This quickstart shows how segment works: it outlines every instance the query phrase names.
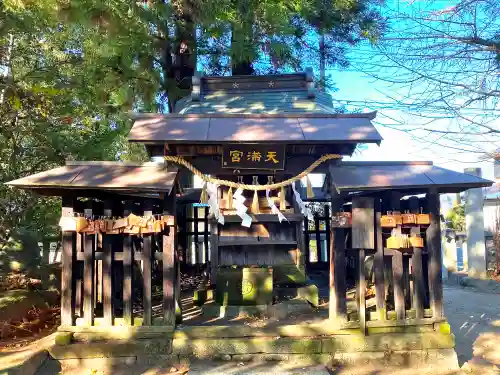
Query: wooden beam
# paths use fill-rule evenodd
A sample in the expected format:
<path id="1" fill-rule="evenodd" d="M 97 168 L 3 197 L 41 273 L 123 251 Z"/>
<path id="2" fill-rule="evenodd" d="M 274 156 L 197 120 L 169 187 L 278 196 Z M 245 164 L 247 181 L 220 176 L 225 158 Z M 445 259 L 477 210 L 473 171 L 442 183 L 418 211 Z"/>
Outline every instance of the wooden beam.
<path id="1" fill-rule="evenodd" d="M 219 261 L 218 236 L 218 223 L 216 219 L 212 218 L 210 222 L 210 234 L 211 248 L 210 271 L 210 281 L 212 285 L 215 285 L 217 281 L 217 270 Z"/>
<path id="2" fill-rule="evenodd" d="M 104 257 L 102 261 L 102 272 L 103 294 L 103 310 L 104 324 L 108 326 L 113 325 L 113 305 L 112 276 L 113 268 L 112 270 L 113 250 L 113 235 L 109 234 L 102 234 L 103 239 L 102 242 Z M 112 217 L 112 201 L 105 201 L 103 213 L 105 217 Z"/>
<path id="3" fill-rule="evenodd" d="M 386 314 L 385 291 L 384 262 L 384 248 L 381 223 L 381 202 L 380 198 L 375 198 L 375 220 L 376 242 L 376 252 L 374 256 L 374 266 L 375 288 L 376 307 L 379 320 L 386 320 L 387 316 Z"/>
<path id="4" fill-rule="evenodd" d="M 73 264 L 74 294 L 74 311 L 75 317 L 83 318 L 83 299 L 84 295 L 83 286 L 83 263 L 77 261 L 76 257 L 78 254 L 83 255 L 83 248 L 84 234 L 77 232 L 75 235 L 76 240 L 75 243 L 75 256 Z M 75 210 L 78 212 L 81 212 L 80 207 L 75 206 Z"/>
<path id="5" fill-rule="evenodd" d="M 428 259 L 428 277 L 429 283 L 430 305 L 433 312 L 433 317 L 438 318 L 442 317 L 444 313 L 443 306 L 443 290 L 441 269 L 442 265 L 441 240 L 440 217 L 440 204 L 439 195 L 436 190 L 429 190 L 427 197 L 429 212 L 431 215 L 431 222 L 426 232 L 426 242 L 429 254 Z"/>
<path id="6" fill-rule="evenodd" d="M 164 325 L 175 326 L 175 300 L 174 285 L 176 277 L 175 272 L 175 246 L 176 226 L 174 222 L 174 226 L 165 227 L 162 237 L 162 262 L 163 284 L 163 315 Z M 165 197 L 163 203 L 163 215 L 175 215 L 175 192 L 170 196 Z"/>
<path id="7" fill-rule="evenodd" d="M 84 258 L 83 263 L 83 283 L 84 295 L 83 310 L 85 325 L 89 326 L 93 326 L 94 310 L 94 270 L 95 262 L 94 257 L 96 241 L 96 235 L 91 233 L 83 233 L 84 240 L 83 243 L 84 249 L 83 254 Z M 87 203 L 87 207 L 85 210 L 85 216 L 91 218 L 93 213 L 92 206 L 93 202 L 89 200 Z"/>
<path id="8" fill-rule="evenodd" d="M 394 303 L 396 314 L 397 319 L 401 320 L 405 318 L 405 298 L 404 291 L 403 268 L 403 257 L 402 253 L 398 250 L 393 252 L 392 261 L 393 284 L 394 298 Z M 391 205 L 393 210 L 400 211 L 401 205 L 401 195 L 397 192 L 392 192 L 391 196 Z M 396 235 L 401 235 L 401 228 L 399 227 L 395 229 Z"/>
<path id="9" fill-rule="evenodd" d="M 73 325 L 73 318 L 74 314 L 73 307 L 73 298 L 74 294 L 73 285 L 73 270 L 75 259 L 75 232 L 63 231 L 62 234 L 62 260 L 61 297 L 61 324 L 69 326 Z M 74 217 L 74 208 L 75 198 L 71 196 L 64 196 L 62 199 L 62 217 Z"/>
<path id="10" fill-rule="evenodd" d="M 357 294 L 358 298 L 357 300 L 359 321 L 361 330 L 364 335 L 367 333 L 366 328 L 366 289 L 365 262 L 365 249 L 358 249 L 358 271 Z"/>
<path id="11" fill-rule="evenodd" d="M 151 286 L 152 278 L 152 234 L 143 234 L 143 260 L 142 258 L 143 266 L 143 325 L 149 326 L 152 325 L 152 284 Z M 148 200 L 143 203 L 143 214 L 145 217 L 152 216 L 153 213 L 152 208 L 152 202 Z"/>
<path id="12" fill-rule="evenodd" d="M 326 239 L 326 243 L 328 247 L 331 241 L 331 222 L 330 218 L 331 218 L 330 206 L 329 205 L 325 205 L 324 207 L 325 211 L 325 221 Z M 325 259 L 321 258 L 320 257 L 320 261 L 325 262 L 329 262 L 329 255 L 327 251 L 325 251 Z M 305 230 L 303 235 L 305 240 L 307 241 L 306 235 L 307 231 L 307 224 L 306 222 Z M 307 249 L 310 246 L 306 246 Z"/>
<path id="13" fill-rule="evenodd" d="M 133 326 L 133 276 L 134 254 L 132 246 L 132 234 L 124 234 L 123 243 L 123 272 L 124 276 L 123 285 L 123 301 L 124 305 L 123 310 L 123 317 L 127 325 Z M 125 218 L 133 212 L 133 201 L 129 200 L 125 202 L 124 213 Z M 117 260 L 117 254 L 115 254 L 115 260 Z"/>
<path id="14" fill-rule="evenodd" d="M 330 226 L 331 232 L 330 236 L 329 271 L 329 288 L 330 292 L 329 307 L 329 319 L 347 320 L 346 291 L 345 258 L 345 230 L 342 228 L 334 228 Z M 343 203 L 342 197 L 337 195 L 334 188 L 330 187 L 332 199 L 331 204 L 331 216 L 340 211 Z"/>
<path id="15" fill-rule="evenodd" d="M 405 301 L 403 279 L 403 257 L 401 251 L 396 251 L 392 258 L 393 283 L 394 295 L 394 302 L 397 319 L 400 320 L 405 318 Z"/>
<path id="16" fill-rule="evenodd" d="M 416 312 L 416 318 L 423 318 L 424 316 L 425 285 L 423 277 L 422 249 L 422 248 L 413 247 L 412 264 L 413 293 L 413 307 Z M 420 234 L 420 228 L 421 227 L 417 226 L 411 229 L 411 234 Z"/>

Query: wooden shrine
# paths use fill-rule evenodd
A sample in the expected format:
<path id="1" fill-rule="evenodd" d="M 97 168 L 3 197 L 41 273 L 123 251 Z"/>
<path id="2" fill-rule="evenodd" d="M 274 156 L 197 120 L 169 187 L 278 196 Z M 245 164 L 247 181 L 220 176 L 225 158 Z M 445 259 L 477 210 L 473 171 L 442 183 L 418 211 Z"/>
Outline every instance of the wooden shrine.
<path id="1" fill-rule="evenodd" d="M 141 164 L 114 162 L 68 162 L 65 166 L 10 182 L 11 186 L 34 190 L 39 194 L 62 197 L 62 255 L 61 336 L 67 338 L 66 346 L 58 346 L 50 352 L 54 358 L 97 356 L 88 342 L 107 340 L 102 356 L 151 355 L 214 357 L 225 355 L 239 361 L 245 356 L 268 354 L 274 358 L 307 354 L 321 361 L 386 351 L 418 353 L 419 361 L 438 362 L 447 366 L 454 362 L 453 339 L 444 316 L 441 271 L 441 237 L 439 195 L 490 185 L 491 181 L 437 167 L 427 162 L 344 162 L 341 157 L 352 155 L 358 144 L 380 143 L 382 139 L 372 123 L 376 113 L 336 114 L 330 95 L 315 89 L 311 70 L 304 73 L 267 76 L 194 77 L 192 95 L 179 101 L 173 114 L 135 114 L 129 141 L 143 143 L 154 162 Z M 314 277 L 309 261 L 310 240 L 306 223 L 315 222 L 319 234 L 319 221 L 308 205 L 316 199 L 313 194 L 321 195 L 326 214 L 324 250 L 324 273 Z M 193 249 L 204 248 L 206 269 L 203 286 L 193 291 L 181 290 L 181 269 Z M 231 312 L 263 313 L 276 318 L 273 324 L 256 329 L 223 320 Z M 311 172 L 326 175 L 322 190 L 302 185 Z M 299 308 L 298 301 L 306 301 L 300 308 L 299 321 L 290 322 L 287 312 Z M 180 209 L 188 205 L 196 217 L 189 217 Z M 193 174 L 202 181 L 202 188 L 193 187 Z M 208 212 L 202 220 L 197 217 L 200 207 Z M 200 222 L 203 226 L 204 238 L 199 242 Z M 135 344 L 126 346 L 122 340 L 131 340 Z M 157 349 L 151 354 L 151 339 Z"/>

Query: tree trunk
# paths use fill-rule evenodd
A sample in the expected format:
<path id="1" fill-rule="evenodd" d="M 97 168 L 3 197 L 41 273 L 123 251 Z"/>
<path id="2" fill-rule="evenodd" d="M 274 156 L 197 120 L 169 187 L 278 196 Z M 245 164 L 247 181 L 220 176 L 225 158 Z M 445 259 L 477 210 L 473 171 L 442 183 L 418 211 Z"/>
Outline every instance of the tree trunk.
<path id="1" fill-rule="evenodd" d="M 170 113 L 174 112 L 175 105 L 178 100 L 190 94 L 192 86 L 192 77 L 196 69 L 196 26 L 191 16 L 185 9 L 181 14 L 176 17 L 175 24 L 176 31 L 174 40 L 166 43 L 164 51 L 163 62 L 164 60 L 163 68 L 166 85 L 164 88 L 167 94 L 168 102 L 168 108 Z"/>

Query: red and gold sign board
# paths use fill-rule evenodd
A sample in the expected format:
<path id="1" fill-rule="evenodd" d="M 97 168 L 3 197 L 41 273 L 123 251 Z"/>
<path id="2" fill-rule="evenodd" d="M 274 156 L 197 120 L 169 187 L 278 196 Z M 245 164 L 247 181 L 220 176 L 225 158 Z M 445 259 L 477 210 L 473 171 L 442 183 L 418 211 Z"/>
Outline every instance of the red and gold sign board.
<path id="1" fill-rule="evenodd" d="M 284 170 L 285 166 L 285 160 L 286 156 L 285 149 L 285 145 L 280 145 L 244 144 L 235 144 L 231 145 L 223 145 L 222 164 L 222 168 L 241 169 L 277 170 Z"/>

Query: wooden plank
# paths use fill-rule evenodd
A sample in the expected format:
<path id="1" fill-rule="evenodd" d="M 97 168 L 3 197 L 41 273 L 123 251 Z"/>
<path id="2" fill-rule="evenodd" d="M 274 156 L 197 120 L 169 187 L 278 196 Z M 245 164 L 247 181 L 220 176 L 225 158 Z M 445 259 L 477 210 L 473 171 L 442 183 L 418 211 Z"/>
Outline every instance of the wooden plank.
<path id="1" fill-rule="evenodd" d="M 405 300 L 405 309 L 410 309 L 412 305 L 413 287 L 413 281 L 411 280 L 411 276 L 410 272 L 411 268 L 412 258 L 411 256 L 403 256 L 403 285 Z M 398 251 L 400 250 L 395 250 Z"/>
<path id="2" fill-rule="evenodd" d="M 115 253 L 119 252 L 123 252 L 123 240 L 124 236 L 121 234 L 117 234 L 112 237 L 112 297 L 113 317 L 117 316 L 123 309 L 123 262 L 117 262 L 114 256 Z M 123 217 L 123 207 L 120 199 L 113 202 L 113 217 Z"/>
<path id="3" fill-rule="evenodd" d="M 295 221 L 295 238 L 297 242 L 296 260 L 296 264 L 297 268 L 305 267 L 305 244 L 303 240 L 304 239 L 303 234 L 303 229 L 302 220 L 305 218 L 302 214 L 300 220 Z M 295 181 L 295 187 L 298 192 L 301 188 L 300 181 Z M 294 212 L 299 213 L 299 208 L 296 201 L 294 199 Z M 276 216 L 278 215 L 273 215 Z"/>
<path id="4" fill-rule="evenodd" d="M 306 261 L 305 256 L 305 245 L 304 240 L 302 222 L 295 222 L 295 234 L 294 236 L 296 240 L 295 263 L 298 268 L 303 267 L 305 268 Z M 278 251 L 278 248 L 273 248 L 272 253 L 273 258 L 277 258 L 280 254 Z M 287 246 L 294 246 L 294 242 L 292 239 Z M 287 240 L 279 240 L 281 241 L 280 245 L 288 241 Z M 277 262 L 283 263 L 284 262 L 277 259 L 275 264 L 279 264 Z"/>
<path id="5" fill-rule="evenodd" d="M 330 228 L 330 206 L 325 204 L 324 208 L 325 210 L 325 223 L 326 229 L 325 227 L 326 235 L 326 243 L 328 247 L 330 243 L 330 237 L 331 233 Z M 326 263 L 329 262 L 329 252 L 325 250 L 325 259 L 322 258 L 321 261 Z"/>
<path id="6" fill-rule="evenodd" d="M 413 248 L 412 265 L 413 287 L 413 307 L 416 312 L 416 318 L 423 318 L 424 314 L 424 285 L 422 263 L 422 252 L 421 248 Z"/>
<path id="7" fill-rule="evenodd" d="M 95 262 L 94 258 L 95 248 L 95 234 L 85 233 L 83 246 L 84 246 L 83 253 L 84 257 L 83 264 L 83 285 L 84 293 L 83 310 L 85 325 L 89 326 L 93 326 L 94 308 L 94 270 Z M 85 216 L 92 217 L 92 201 L 89 201 L 86 209 Z"/>
<path id="8" fill-rule="evenodd" d="M 354 197 L 352 201 L 352 248 L 357 249 L 375 249 L 374 208 L 374 199 L 366 197 Z"/>
<path id="9" fill-rule="evenodd" d="M 142 260 L 143 264 L 143 325 L 148 326 L 152 325 L 152 284 L 151 286 L 152 278 L 152 234 L 143 234 L 143 256 Z M 153 215 L 152 206 L 152 201 L 146 200 L 143 204 L 143 215 L 147 217 Z"/>
<path id="10" fill-rule="evenodd" d="M 309 219 L 306 217 L 304 217 L 304 230 L 303 239 L 305 246 L 304 245 L 305 252 L 306 264 L 309 264 L 311 259 L 310 254 L 310 244 L 309 225 Z"/>
<path id="11" fill-rule="evenodd" d="M 76 256 L 83 253 L 83 245 L 84 237 L 83 233 L 78 233 L 78 231 L 75 235 L 76 239 L 76 249 L 74 261 L 73 265 L 74 291 L 74 296 L 75 316 L 82 318 L 83 316 L 83 300 L 84 296 L 83 285 L 83 263 L 76 261 Z"/>
<path id="12" fill-rule="evenodd" d="M 175 239 L 176 231 L 175 220 L 174 222 L 174 226 L 166 227 L 164 229 L 162 237 L 162 266 L 163 288 L 163 317 L 164 325 L 175 326 L 175 295 L 174 284 L 176 276 L 175 273 Z M 163 206 L 163 215 L 170 215 L 175 214 L 175 190 L 171 196 L 164 197 Z"/>
<path id="13" fill-rule="evenodd" d="M 392 263 L 394 298 L 394 302 L 396 314 L 398 320 L 405 318 L 405 301 L 403 279 L 403 257 L 401 251 L 396 251 L 393 255 L 392 259 Z"/>
<path id="14" fill-rule="evenodd" d="M 430 306 L 433 312 L 433 317 L 438 318 L 442 317 L 444 313 L 443 306 L 443 290 L 441 268 L 442 263 L 441 242 L 440 215 L 440 204 L 439 195 L 437 191 L 433 189 L 428 191 L 427 198 L 427 202 L 428 210 L 431 215 L 431 221 L 426 233 L 426 242 L 428 253 L 428 276 L 429 284 Z"/>
<path id="15" fill-rule="evenodd" d="M 255 239 L 250 238 L 246 239 L 223 239 L 221 238 L 218 243 L 219 247 L 226 246 L 256 246 L 283 245 L 287 245 L 296 246 L 297 242 L 294 240 L 275 240 L 259 239 L 255 238 Z"/>
<path id="16" fill-rule="evenodd" d="M 332 319 L 347 320 L 346 290 L 345 259 L 345 233 L 343 228 L 334 228 L 330 226 L 331 233 L 330 236 L 329 263 L 329 287 L 330 291 L 329 308 L 329 318 Z M 339 211 L 343 202 L 340 196 L 336 195 L 334 188 L 331 188 L 332 200 L 331 204 L 332 214 Z"/>
<path id="17" fill-rule="evenodd" d="M 256 223 L 279 222 L 278 216 L 274 214 L 249 214 L 252 219 L 252 224 Z M 283 213 L 286 218 L 289 222 L 297 222 L 298 220 L 300 223 L 303 219 L 303 215 L 300 213 Z M 236 215 L 225 215 L 224 218 L 226 223 L 233 223 L 231 222 L 241 223 L 242 219 Z"/>
<path id="18" fill-rule="evenodd" d="M 62 263 L 61 292 L 61 324 L 70 326 L 73 325 L 73 317 L 74 313 L 72 299 L 73 301 L 73 268 L 75 260 L 74 261 L 75 232 L 62 231 L 62 250 L 61 259 Z M 62 199 L 62 216 L 69 217 L 74 216 L 74 197 L 64 196 Z"/>
<path id="19" fill-rule="evenodd" d="M 357 290 L 357 294 L 358 298 L 357 300 L 359 321 L 360 323 L 360 328 L 363 334 L 366 334 L 366 288 L 365 261 L 365 249 L 359 249 L 358 257 L 358 261 Z"/>
<path id="20" fill-rule="evenodd" d="M 133 326 L 133 274 L 134 254 L 132 246 L 132 235 L 128 234 L 124 234 L 123 241 L 123 272 L 124 276 L 123 285 L 123 300 L 124 304 L 123 309 L 123 317 L 127 325 Z M 124 216 L 126 217 L 132 213 L 133 213 L 133 201 L 125 201 Z M 115 260 L 118 260 L 118 254 L 115 252 Z"/>
<path id="21" fill-rule="evenodd" d="M 209 261 L 209 239 L 207 235 L 209 223 L 208 219 L 209 213 L 209 208 L 205 206 L 204 213 L 204 230 L 203 234 L 204 246 L 204 253 L 205 263 L 208 269 Z"/>
<path id="22" fill-rule="evenodd" d="M 198 223 L 199 225 L 198 216 L 198 207 L 196 206 L 192 206 L 193 218 L 194 220 L 192 224 L 193 228 L 192 227 L 193 233 L 195 253 L 195 264 L 202 264 L 203 262 L 203 256 L 201 252 L 200 251 L 199 236 L 199 232 Z"/>
<path id="23" fill-rule="evenodd" d="M 376 198 L 375 203 L 375 212 L 376 210 L 375 219 L 376 241 L 376 252 L 374 255 L 374 266 L 375 288 L 375 294 L 377 314 L 379 320 L 386 320 L 386 316 L 385 289 L 384 264 L 384 247 L 382 233 L 382 229 L 380 221 L 381 217 L 381 203 L 379 198 Z"/>
<path id="24" fill-rule="evenodd" d="M 113 325 L 113 315 L 112 282 L 112 272 L 113 246 L 112 239 L 113 235 L 103 234 L 102 246 L 103 246 L 102 252 L 104 253 L 104 258 L 102 261 L 102 289 L 103 311 L 104 323 L 107 327 Z M 105 207 L 103 213 L 105 217 L 112 217 L 112 201 L 105 201 Z"/>
<path id="25" fill-rule="evenodd" d="M 320 221 L 318 216 L 316 214 L 314 218 L 315 226 L 316 248 L 317 254 L 316 253 L 316 258 L 317 262 L 320 262 L 321 258 L 321 242 L 320 225 Z"/>
<path id="26" fill-rule="evenodd" d="M 217 281 L 217 269 L 219 264 L 219 260 L 218 235 L 218 224 L 216 220 L 212 218 L 210 226 L 211 255 L 210 268 L 210 281 L 212 285 L 215 285 Z"/>

